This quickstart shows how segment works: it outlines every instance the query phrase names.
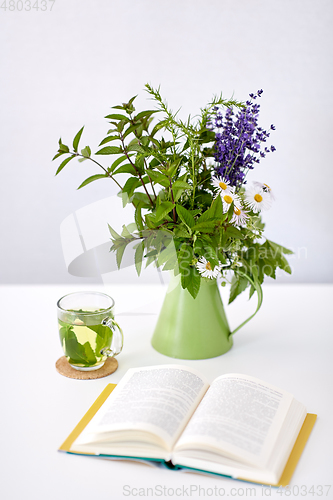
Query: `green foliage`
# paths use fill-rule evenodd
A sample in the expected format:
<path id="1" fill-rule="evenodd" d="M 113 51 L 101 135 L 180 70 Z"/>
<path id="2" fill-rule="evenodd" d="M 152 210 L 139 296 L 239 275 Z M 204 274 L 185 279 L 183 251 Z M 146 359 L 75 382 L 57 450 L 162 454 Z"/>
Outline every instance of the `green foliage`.
<path id="1" fill-rule="evenodd" d="M 77 189 L 79 189 L 89 184 L 94 181 L 99 179 L 107 177 L 106 176 L 106 174 L 98 174 L 91 176 L 84 181 L 82 183 Z"/>
<path id="2" fill-rule="evenodd" d="M 229 304 L 234 301 L 237 296 L 242 292 L 245 290 L 248 285 L 248 281 L 245 277 L 241 276 L 240 276 L 236 273 L 234 273 L 231 283 L 231 286 L 229 300 Z"/>
<path id="3" fill-rule="evenodd" d="M 79 131 L 74 138 L 73 143 L 73 149 L 76 153 L 77 152 L 79 143 L 84 127 L 82 127 Z"/>
<path id="4" fill-rule="evenodd" d="M 69 359 L 70 363 L 87 365 L 88 366 L 92 366 L 101 360 L 101 349 L 111 345 L 112 337 L 112 331 L 109 327 L 102 325 L 84 325 L 85 329 L 93 331 L 95 335 L 93 335 L 94 341 L 92 344 L 87 340 L 83 345 L 79 341 L 75 330 L 80 330 L 81 326 L 68 324 L 58 319 L 60 339 L 66 355 Z M 93 344 L 95 348 L 91 348 Z"/>
<path id="5" fill-rule="evenodd" d="M 137 112 L 134 106 L 136 95 L 127 102 L 112 107 L 116 111 L 106 115 L 106 119 L 111 126 L 99 144 L 99 148 L 92 157 L 91 147 L 85 146 L 79 154 L 79 144 L 85 127 L 82 127 L 74 137 L 72 150 L 59 139 L 59 147 L 53 159 L 62 158 L 56 174 L 60 173 L 73 158 L 83 161 L 88 160 L 101 171 L 94 173 L 80 184 L 78 190 L 99 179 L 108 178 L 116 183 L 124 206 L 130 202 L 135 208 L 134 225 L 124 226 L 121 236 L 109 226 L 112 243 L 111 250 L 115 252 L 118 268 L 127 246 L 132 243 L 135 249 L 134 262 L 139 275 L 145 258 L 147 266 L 152 263 L 164 270 L 170 270 L 181 274 L 181 283 L 195 298 L 200 288 L 201 276 L 196 267 L 197 261 L 204 256 L 210 263 L 211 267 L 222 266 L 221 275 L 225 278 L 232 274 L 230 303 L 248 287 L 252 296 L 256 284 L 261 284 L 266 276 L 275 278 L 277 267 L 290 274 L 291 269 L 284 255 L 292 253 L 287 249 L 267 239 L 264 243 L 258 243 L 263 236 L 264 226 L 259 215 L 249 210 L 249 219 L 245 227 L 236 227 L 232 222 L 235 208 L 232 203 L 228 211 L 224 211 L 221 197 L 216 195 L 212 182 L 214 171 L 214 145 L 215 135 L 206 125 L 216 106 L 235 107 L 242 108 L 243 103 L 217 96 L 193 119 L 189 116 L 186 122 L 178 118 L 178 112 L 173 112 L 162 98 L 159 90 L 147 84 L 146 90 L 158 109 Z M 103 160 L 106 164 L 99 163 L 99 159 Z"/>
<path id="6" fill-rule="evenodd" d="M 187 227 L 190 231 L 191 233 L 191 227 L 192 229 L 195 225 L 195 221 L 194 218 L 188 210 L 182 206 L 181 205 L 177 205 L 176 208 L 177 213 L 179 217 L 182 221 Z"/>

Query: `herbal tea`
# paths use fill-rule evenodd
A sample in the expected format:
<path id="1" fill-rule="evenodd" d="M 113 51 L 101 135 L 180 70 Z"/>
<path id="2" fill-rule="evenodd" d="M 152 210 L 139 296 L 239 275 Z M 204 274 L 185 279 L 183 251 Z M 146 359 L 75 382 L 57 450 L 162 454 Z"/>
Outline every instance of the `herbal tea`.
<path id="1" fill-rule="evenodd" d="M 109 327 L 101 324 L 103 319 L 98 313 L 102 310 L 90 311 L 68 311 L 72 315 L 68 322 L 63 321 L 58 318 L 58 322 L 60 339 L 66 358 L 70 364 L 78 367 L 93 368 L 104 363 L 107 358 L 107 354 L 102 354 L 101 351 L 106 348 L 109 349 L 111 345 L 113 333 Z M 75 313 L 75 318 L 73 321 L 73 312 Z M 96 318 L 96 312 L 99 318 Z"/>

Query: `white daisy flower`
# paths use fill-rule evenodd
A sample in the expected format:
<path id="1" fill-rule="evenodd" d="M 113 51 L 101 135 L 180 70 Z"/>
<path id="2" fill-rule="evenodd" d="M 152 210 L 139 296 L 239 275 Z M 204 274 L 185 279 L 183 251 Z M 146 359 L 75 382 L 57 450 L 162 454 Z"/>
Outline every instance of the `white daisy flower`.
<path id="1" fill-rule="evenodd" d="M 273 193 L 271 187 L 264 183 L 263 183 L 256 181 L 252 183 L 256 186 L 256 187 L 260 189 L 264 192 L 269 194 L 271 196 L 272 200 L 275 200 L 274 194 Z"/>
<path id="2" fill-rule="evenodd" d="M 267 210 L 271 207 L 272 199 L 269 193 L 264 191 L 256 186 L 254 186 L 247 190 L 245 194 L 245 198 L 248 204 L 252 210 L 256 213 L 260 212 L 262 210 Z"/>
<path id="3" fill-rule="evenodd" d="M 249 213 L 241 207 L 239 207 L 235 206 L 233 216 L 230 222 L 235 224 L 236 225 L 240 226 L 246 224 L 247 220 L 249 217 L 247 214 Z"/>
<path id="4" fill-rule="evenodd" d="M 221 196 L 224 194 L 228 194 L 229 192 L 233 192 L 233 187 L 230 186 L 230 182 L 220 177 L 218 178 L 213 178 L 213 180 L 212 182 L 214 186 L 218 191 L 217 191 Z"/>
<path id="5" fill-rule="evenodd" d="M 221 268 L 220 264 L 216 266 L 215 265 L 214 271 L 209 261 L 207 261 L 205 257 L 201 257 L 198 261 L 196 265 L 196 267 L 203 278 L 204 277 L 212 279 L 216 278 L 219 274 Z"/>
<path id="6" fill-rule="evenodd" d="M 223 204 L 223 208 L 224 212 L 227 212 L 229 209 L 232 202 L 234 202 L 234 206 L 241 206 L 241 201 L 238 195 L 235 194 L 231 191 L 225 194 L 221 194 L 221 196 Z"/>

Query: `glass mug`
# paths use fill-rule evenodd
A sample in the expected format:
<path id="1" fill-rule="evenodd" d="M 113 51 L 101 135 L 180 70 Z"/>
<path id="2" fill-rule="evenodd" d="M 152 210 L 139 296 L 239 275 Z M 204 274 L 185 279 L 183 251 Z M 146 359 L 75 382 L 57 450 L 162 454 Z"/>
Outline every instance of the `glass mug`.
<path id="1" fill-rule="evenodd" d="M 108 357 L 112 357 L 117 355 L 121 352 L 123 345 L 123 333 L 121 327 L 114 321 L 114 300 L 109 296 L 103 293 L 97 292 L 75 292 L 64 296 L 58 301 L 57 306 L 58 324 L 61 344 L 65 355 L 69 363 L 74 369 L 84 371 L 90 371 L 98 369 L 102 367 Z"/>

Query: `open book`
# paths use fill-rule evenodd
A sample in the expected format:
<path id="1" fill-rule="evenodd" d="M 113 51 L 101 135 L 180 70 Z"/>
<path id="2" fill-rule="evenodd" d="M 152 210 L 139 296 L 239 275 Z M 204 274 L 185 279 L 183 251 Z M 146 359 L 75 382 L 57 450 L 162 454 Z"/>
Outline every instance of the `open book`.
<path id="1" fill-rule="evenodd" d="M 60 449 L 71 453 L 89 454 L 110 458 L 142 459 L 161 462 L 172 468 L 182 468 L 228 476 L 249 481 L 275 485 L 288 483 L 317 417 L 307 413 L 305 407 L 290 394 L 252 377 L 236 374 L 223 375 L 215 379 L 211 385 L 195 370 L 181 365 L 162 365 L 129 370 L 117 386 L 109 384 Z"/>

